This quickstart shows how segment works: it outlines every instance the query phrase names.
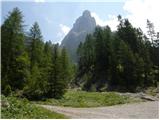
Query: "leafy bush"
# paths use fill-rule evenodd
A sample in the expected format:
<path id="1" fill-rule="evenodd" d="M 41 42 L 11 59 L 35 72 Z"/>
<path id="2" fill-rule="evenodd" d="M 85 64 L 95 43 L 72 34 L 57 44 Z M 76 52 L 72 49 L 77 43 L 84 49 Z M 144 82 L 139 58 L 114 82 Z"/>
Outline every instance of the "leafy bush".
<path id="1" fill-rule="evenodd" d="M 6 119 L 31 119 L 29 118 L 36 119 L 40 119 L 57 118 L 65 118 L 65 116 L 54 112 L 52 112 L 41 107 L 35 105 L 31 103 L 26 99 L 18 99 L 15 97 L 6 97 L 2 96 L 2 101 L 7 101 L 9 104 L 9 106 L 5 107 L 2 106 L 1 111 L 1 118 Z"/>

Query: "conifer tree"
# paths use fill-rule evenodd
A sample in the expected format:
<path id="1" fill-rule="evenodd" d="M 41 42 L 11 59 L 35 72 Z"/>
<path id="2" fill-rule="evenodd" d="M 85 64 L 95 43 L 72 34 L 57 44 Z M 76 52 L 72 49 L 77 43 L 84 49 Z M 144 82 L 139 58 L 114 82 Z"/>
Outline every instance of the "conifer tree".
<path id="1" fill-rule="evenodd" d="M 43 53 L 43 48 L 44 42 L 43 44 L 41 32 L 39 26 L 37 22 L 35 22 L 31 28 L 30 30 L 28 40 L 29 38 L 30 44 L 28 46 L 28 52 L 30 60 L 30 78 L 28 80 L 26 87 L 24 89 L 24 93 L 28 98 L 33 99 L 40 99 L 40 96 L 43 96 L 45 90 L 46 84 L 47 84 L 45 80 L 43 80 L 43 58 L 44 60 Z"/>
<path id="2" fill-rule="evenodd" d="M 4 88 L 7 84 L 10 85 L 12 90 L 18 89 L 22 89 L 28 77 L 28 72 L 29 62 L 27 53 L 25 52 L 24 39 L 25 39 L 24 35 L 23 26 L 23 19 L 21 11 L 17 8 L 14 8 L 12 12 L 10 12 L 8 17 L 5 20 L 1 27 L 2 37 L 2 46 L 1 44 L 2 50 L 2 90 L 4 89 Z"/>

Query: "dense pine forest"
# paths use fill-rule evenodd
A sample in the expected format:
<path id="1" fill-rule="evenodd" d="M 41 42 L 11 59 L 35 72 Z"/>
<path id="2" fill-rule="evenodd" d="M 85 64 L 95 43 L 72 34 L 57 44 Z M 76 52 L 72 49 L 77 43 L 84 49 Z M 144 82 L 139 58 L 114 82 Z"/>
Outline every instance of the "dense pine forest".
<path id="1" fill-rule="evenodd" d="M 18 8 L 14 8 L 9 14 L 1 26 L 1 84 L 2 94 L 7 96 L 15 92 L 20 96 L 26 97 L 31 100 L 36 100 L 46 98 L 61 98 L 68 88 L 81 88 L 86 91 L 110 91 L 133 92 L 139 92 L 151 86 L 158 87 L 159 79 L 159 33 L 154 31 L 154 26 L 152 22 L 148 20 L 146 25 L 148 29 L 148 33 L 146 36 L 140 28 L 134 28 L 128 19 L 124 19 L 120 16 L 118 16 L 119 24 L 116 31 L 112 32 L 109 26 L 103 27 L 97 26 L 93 34 L 87 35 L 85 42 L 80 44 L 77 50 L 78 58 L 78 64 L 73 64 L 68 56 L 66 49 L 59 46 L 59 44 L 54 44 L 50 41 L 44 40 L 39 26 L 37 22 L 33 23 L 33 24 L 29 31 L 25 31 L 25 24 L 23 20 L 23 14 Z"/>

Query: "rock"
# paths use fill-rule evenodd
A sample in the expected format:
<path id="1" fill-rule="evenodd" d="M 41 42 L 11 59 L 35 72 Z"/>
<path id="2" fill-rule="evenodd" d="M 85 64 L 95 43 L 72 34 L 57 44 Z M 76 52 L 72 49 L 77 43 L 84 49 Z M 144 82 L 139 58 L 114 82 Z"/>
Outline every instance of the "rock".
<path id="1" fill-rule="evenodd" d="M 142 92 L 138 93 L 118 93 L 121 95 L 128 96 L 129 97 L 138 98 L 148 101 L 158 101 L 159 100 L 157 96 L 151 96 L 146 94 Z"/>
<path id="2" fill-rule="evenodd" d="M 155 101 L 159 100 L 154 97 L 145 95 L 146 96 L 141 96 L 141 99 L 144 99 L 150 101 Z"/>
<path id="3" fill-rule="evenodd" d="M 61 46 L 61 47 L 65 47 L 67 50 L 72 61 L 76 63 L 77 61 L 77 54 L 76 56 L 77 49 L 81 41 L 83 43 L 85 40 L 87 34 L 92 33 L 93 33 L 94 29 L 95 29 L 96 25 L 95 19 L 91 16 L 90 11 L 86 10 L 82 13 L 84 14 L 78 18 L 74 24 L 73 27 L 65 37 L 62 41 Z"/>
<path id="4" fill-rule="evenodd" d="M 9 107 L 10 105 L 7 100 L 1 100 L 1 107 Z"/>

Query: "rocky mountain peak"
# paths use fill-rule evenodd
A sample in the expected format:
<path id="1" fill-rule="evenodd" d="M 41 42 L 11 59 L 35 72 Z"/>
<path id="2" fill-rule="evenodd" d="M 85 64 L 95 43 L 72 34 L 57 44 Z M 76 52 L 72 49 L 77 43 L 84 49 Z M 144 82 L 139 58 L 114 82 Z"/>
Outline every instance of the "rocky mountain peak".
<path id="1" fill-rule="evenodd" d="M 69 55 L 74 62 L 76 61 L 77 57 L 76 53 L 78 46 L 81 43 L 79 42 L 84 42 L 87 34 L 92 33 L 94 30 L 96 26 L 96 23 L 94 17 L 91 16 L 90 11 L 86 10 L 85 10 L 82 15 L 82 16 L 79 17 L 74 24 L 72 29 L 70 31 L 65 37 L 62 41 L 61 46 L 66 48 L 69 53 Z"/>
<path id="2" fill-rule="evenodd" d="M 74 24 L 72 29 L 73 29 L 74 32 L 81 32 L 85 30 L 85 31 L 90 32 L 92 29 L 93 31 L 93 29 L 96 25 L 95 19 L 91 16 L 90 11 L 86 10 L 85 10 L 82 15 L 82 16 L 79 17 Z"/>
<path id="3" fill-rule="evenodd" d="M 89 10 L 85 10 L 83 13 L 83 17 L 91 17 L 90 11 Z"/>

